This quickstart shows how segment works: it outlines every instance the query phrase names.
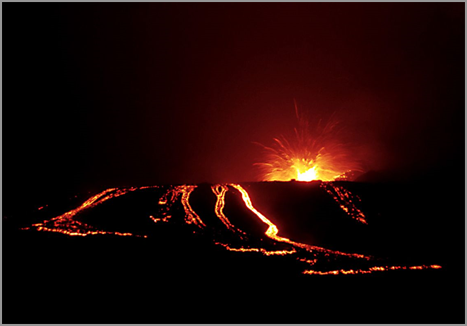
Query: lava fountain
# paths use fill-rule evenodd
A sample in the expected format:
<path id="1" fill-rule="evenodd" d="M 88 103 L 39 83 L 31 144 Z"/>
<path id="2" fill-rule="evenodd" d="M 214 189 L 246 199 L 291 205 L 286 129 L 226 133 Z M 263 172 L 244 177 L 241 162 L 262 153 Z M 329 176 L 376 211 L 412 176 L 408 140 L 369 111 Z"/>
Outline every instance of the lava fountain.
<path id="1" fill-rule="evenodd" d="M 322 181 L 333 181 L 339 179 L 347 180 L 352 172 L 362 172 L 360 164 L 357 160 L 353 158 L 349 145 L 343 141 L 343 129 L 339 122 L 332 118 L 324 125 L 321 119 L 314 128 L 309 121 L 312 121 L 305 116 L 300 115 L 295 102 L 295 110 L 298 126 L 294 128 L 293 135 L 287 137 L 282 135 L 278 138 L 274 138 L 274 144 L 270 146 L 259 145 L 263 147 L 266 153 L 266 158 L 264 162 L 256 163 L 262 171 L 262 181 L 288 181 L 292 180 L 305 181 L 321 180 Z"/>
<path id="2" fill-rule="evenodd" d="M 373 256 L 324 248 L 313 244 L 298 242 L 280 235 L 280 230 L 276 224 L 254 207 L 252 199 L 247 189 L 239 184 L 228 183 L 210 185 L 210 196 L 215 195 L 214 215 L 221 223 L 221 228 L 204 218 L 210 215 L 206 210 L 196 211 L 191 195 L 199 186 L 187 184 L 167 187 L 160 186 L 133 187 L 124 189 L 110 188 L 90 198 L 80 206 L 56 217 L 22 228 L 22 230 L 30 230 L 54 232 L 72 236 L 105 235 L 148 238 L 149 234 L 137 234 L 123 231 L 119 232 L 99 229 L 77 218 L 83 211 L 88 210 L 110 199 L 122 196 L 128 193 L 153 188 L 163 192 L 153 199 L 158 203 L 158 208 L 148 217 L 155 223 L 180 223 L 180 219 L 191 228 L 192 232 L 210 237 L 213 243 L 229 251 L 238 252 L 258 253 L 267 256 L 287 256 L 304 263 L 302 274 L 317 275 L 364 274 L 381 271 L 421 269 L 440 269 L 441 265 L 428 265 L 400 266 L 387 263 Z M 298 127 L 294 129 L 294 138 L 276 138 L 274 147 L 263 146 L 268 153 L 266 161 L 258 164 L 264 171 L 263 181 L 309 181 L 318 180 L 320 189 L 332 197 L 335 203 L 351 218 L 359 224 L 368 225 L 367 218 L 360 207 L 361 197 L 353 194 L 338 182 L 333 181 L 347 179 L 352 172 L 362 172 L 359 162 L 352 158 L 350 148 L 342 141 L 340 128 L 337 122 L 328 121 L 323 127 L 320 120 L 316 128 L 311 128 L 309 120 L 299 115 L 296 103 L 295 110 L 298 121 Z M 264 236 L 260 236 L 236 226 L 235 215 L 229 216 L 224 210 L 228 190 L 241 198 L 245 207 L 251 212 L 250 219 L 257 219 L 267 226 Z M 206 194 L 198 204 L 208 199 Z M 351 268 L 340 268 L 347 266 Z"/>

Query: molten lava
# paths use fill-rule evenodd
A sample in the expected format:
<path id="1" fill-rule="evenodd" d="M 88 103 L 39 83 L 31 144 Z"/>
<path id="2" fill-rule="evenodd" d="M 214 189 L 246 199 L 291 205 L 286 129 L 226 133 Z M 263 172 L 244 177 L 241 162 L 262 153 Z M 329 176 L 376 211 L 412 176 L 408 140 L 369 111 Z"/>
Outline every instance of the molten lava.
<path id="1" fill-rule="evenodd" d="M 420 266 L 412 266 L 408 267 L 404 266 L 379 266 L 371 267 L 366 270 L 352 270 L 354 269 L 346 270 L 341 270 L 323 271 L 307 270 L 303 271 L 303 274 L 314 275 L 336 275 L 341 274 L 345 275 L 350 274 L 368 274 L 376 271 L 403 270 L 411 269 L 412 270 L 435 269 L 439 269 L 442 267 L 438 265 L 422 265 Z"/>
<path id="2" fill-rule="evenodd" d="M 300 170 L 301 169 L 296 169 L 297 171 L 297 180 L 300 181 L 310 181 L 317 180 L 318 178 L 317 172 L 316 169 L 317 167 L 315 166 L 302 173 Z"/>
<path id="3" fill-rule="evenodd" d="M 342 186 L 337 186 L 332 182 L 322 182 L 320 186 L 325 189 L 327 193 L 331 195 L 335 201 L 339 204 L 340 208 L 349 216 L 359 222 L 364 224 L 368 224 L 366 218 L 364 214 L 355 204 L 357 201 L 361 201 L 358 196 L 353 196 L 353 194 Z"/>
<path id="4" fill-rule="evenodd" d="M 298 122 L 298 127 L 294 129 L 294 134 L 288 137 L 282 136 L 278 138 L 274 138 L 274 145 L 270 147 L 259 144 L 266 150 L 266 161 L 255 164 L 262 169 L 262 181 L 288 181 L 292 180 L 305 181 L 321 180 L 322 181 L 333 181 L 337 179 L 346 179 L 348 174 L 354 171 L 361 171 L 360 163 L 353 156 L 348 142 L 344 142 L 344 137 L 342 135 L 342 130 L 338 122 L 330 121 L 323 127 L 320 120 L 316 127 L 310 127 L 309 119 L 299 115 L 296 103 L 295 106 L 296 115 Z"/>
<path id="5" fill-rule="evenodd" d="M 22 228 L 22 230 L 27 230 L 34 229 L 38 231 L 44 231 L 62 233 L 71 236 L 103 235 L 131 236 L 142 237 L 148 237 L 145 235 L 137 235 L 127 232 L 113 232 L 98 230 L 93 227 L 88 225 L 85 223 L 73 219 L 76 215 L 87 209 L 94 207 L 112 198 L 118 197 L 130 192 L 140 189 L 150 188 L 148 187 L 131 187 L 133 188 L 122 189 L 110 188 L 90 198 L 77 208 L 49 220 L 46 220 L 40 223 L 36 223 L 28 227 Z"/>
<path id="6" fill-rule="evenodd" d="M 214 208 L 215 215 L 233 237 L 223 237 L 216 239 L 219 234 L 218 230 L 203 221 L 190 204 L 190 196 L 197 189 L 197 185 L 182 185 L 168 188 L 163 195 L 154 200 L 159 204 L 157 213 L 148 217 L 156 223 L 163 222 L 167 223 L 176 218 L 181 218 L 184 223 L 192 227 L 195 234 L 197 230 L 203 230 L 203 234 L 211 234 L 213 243 L 233 252 L 244 253 L 256 253 L 266 256 L 288 256 L 306 265 L 303 274 L 312 275 L 365 274 L 375 272 L 405 270 L 440 269 L 438 265 L 399 266 L 381 265 L 381 261 L 371 256 L 355 253 L 348 253 L 297 242 L 279 235 L 278 226 L 256 209 L 249 194 L 245 188 L 238 184 L 221 184 L 211 186 L 211 190 L 216 197 L 216 202 Z M 97 229 L 76 219 L 77 215 L 110 199 L 118 197 L 134 191 L 149 188 L 159 188 L 155 187 L 137 187 L 122 189 L 110 188 L 90 198 L 77 208 L 51 219 L 23 228 L 23 230 L 30 230 L 56 232 L 71 236 L 104 235 L 132 236 L 148 238 L 148 235 L 137 235 L 127 232 L 114 232 Z M 250 239 L 248 233 L 236 227 L 233 221 L 224 212 L 226 193 L 232 189 L 240 196 L 247 209 L 257 218 L 268 227 L 264 234 L 267 238 Z M 361 223 L 367 224 L 365 216 L 354 204 L 360 199 L 341 187 L 337 186 L 330 182 L 322 182 L 321 188 L 333 197 L 339 206 L 352 218 Z M 329 261 L 333 261 L 333 266 L 337 263 L 358 263 L 360 267 L 349 269 L 331 269 L 327 268 Z M 208 233 L 210 229 L 215 232 Z M 179 213 L 182 207 L 182 214 Z"/>
<path id="7" fill-rule="evenodd" d="M 217 200 L 215 206 L 215 213 L 216 215 L 228 229 L 238 234 L 241 239 L 244 239 L 244 236 L 246 236 L 245 232 L 235 227 L 225 215 L 223 211 L 225 204 L 225 195 L 228 190 L 227 185 L 216 185 L 211 187 L 212 190 L 216 196 Z"/>
<path id="8" fill-rule="evenodd" d="M 273 223 L 262 214 L 254 208 L 248 193 L 244 188 L 237 184 L 229 184 L 236 189 L 242 194 L 242 198 L 246 205 L 248 209 L 254 213 L 259 219 L 269 226 L 269 227 L 265 233 L 268 237 L 276 241 L 280 242 L 284 242 L 306 250 L 311 252 L 316 251 L 335 255 L 339 255 L 369 260 L 372 257 L 354 253 L 346 253 L 338 251 L 331 250 L 316 246 L 295 242 L 287 238 L 281 237 L 277 235 L 279 230 L 275 224 Z"/>

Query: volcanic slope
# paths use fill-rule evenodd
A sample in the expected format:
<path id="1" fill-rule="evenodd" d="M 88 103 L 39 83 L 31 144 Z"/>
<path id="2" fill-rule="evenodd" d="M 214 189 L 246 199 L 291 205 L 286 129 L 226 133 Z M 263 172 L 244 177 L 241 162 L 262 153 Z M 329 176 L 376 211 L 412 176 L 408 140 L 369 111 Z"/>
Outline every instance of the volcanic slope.
<path id="1" fill-rule="evenodd" d="M 209 184 L 139 187 L 105 190 L 63 213 L 55 214 L 53 206 L 38 209 L 30 224 L 7 230 L 5 253 L 6 261 L 15 266 L 4 274 L 15 280 L 5 292 L 13 296 L 12 284 L 18 284 L 18 280 L 26 281 L 32 266 L 42 266 L 33 273 L 40 281 L 31 285 L 37 290 L 46 283 L 61 295 L 68 293 L 57 289 L 57 284 L 63 284 L 65 289 L 80 291 L 86 283 L 90 292 L 102 286 L 113 292 L 126 287 L 155 289 L 151 282 L 166 282 L 184 293 L 191 288 L 205 287 L 215 291 L 215 284 L 231 291 L 239 286 L 249 293 L 255 288 L 265 286 L 265 291 L 278 291 L 274 296 L 292 292 L 290 286 L 305 286 L 323 293 L 325 284 L 335 290 L 340 278 L 354 277 L 354 284 L 365 283 L 360 290 L 368 292 L 368 282 L 376 282 L 374 277 L 388 278 L 400 286 L 410 280 L 414 286 L 413 280 L 437 279 L 446 273 L 456 275 L 460 263 L 453 263 L 453 249 L 457 245 L 445 237 L 436 214 L 441 206 L 432 201 L 430 205 L 422 205 L 425 194 L 412 194 L 413 187 L 345 182 L 263 182 L 255 183 L 213 185 Z M 438 283 L 432 282 L 432 291 L 442 291 Z M 39 319 L 43 321 L 68 321 L 63 315 L 61 319 Z M 361 316 L 351 319 L 357 322 L 369 321 Z M 78 321 L 87 322 L 91 320 L 82 316 Z M 206 317 L 195 321 L 214 321 Z M 19 303 L 13 299 L 10 304 L 14 312 L 14 303 Z M 25 322 L 36 320 L 23 318 Z M 450 309 L 456 313 L 454 304 Z"/>

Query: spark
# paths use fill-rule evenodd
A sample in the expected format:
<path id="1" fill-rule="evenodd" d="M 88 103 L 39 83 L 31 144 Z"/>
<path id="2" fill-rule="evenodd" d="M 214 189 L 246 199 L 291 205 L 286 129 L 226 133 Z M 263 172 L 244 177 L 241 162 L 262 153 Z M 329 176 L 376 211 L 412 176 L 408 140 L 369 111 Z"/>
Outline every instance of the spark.
<path id="1" fill-rule="evenodd" d="M 259 144 L 265 151 L 266 156 L 264 162 L 256 163 L 262 171 L 262 181 L 288 181 L 292 180 L 305 181 L 321 180 L 322 181 L 333 181 L 337 179 L 345 179 L 350 172 L 357 171 L 361 171 L 360 164 L 354 159 L 350 149 L 350 144 L 343 142 L 342 129 L 341 124 L 332 117 L 323 127 L 321 119 L 315 127 L 311 127 L 309 119 L 299 114 L 297 105 L 295 101 L 295 110 L 298 123 L 298 127 L 294 128 L 292 136 L 283 136 L 273 138 L 274 142 L 272 146 L 266 146 Z"/>

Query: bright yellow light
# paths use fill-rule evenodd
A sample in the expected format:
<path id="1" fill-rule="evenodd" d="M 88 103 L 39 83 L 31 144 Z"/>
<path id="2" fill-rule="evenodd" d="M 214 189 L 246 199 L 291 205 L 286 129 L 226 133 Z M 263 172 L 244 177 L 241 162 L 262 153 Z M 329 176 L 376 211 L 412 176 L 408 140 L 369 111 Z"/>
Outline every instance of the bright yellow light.
<path id="1" fill-rule="evenodd" d="M 316 170 L 316 166 L 313 167 L 302 173 L 301 173 L 299 169 L 297 169 L 297 180 L 300 181 L 311 181 L 316 180 L 318 179 Z"/>

